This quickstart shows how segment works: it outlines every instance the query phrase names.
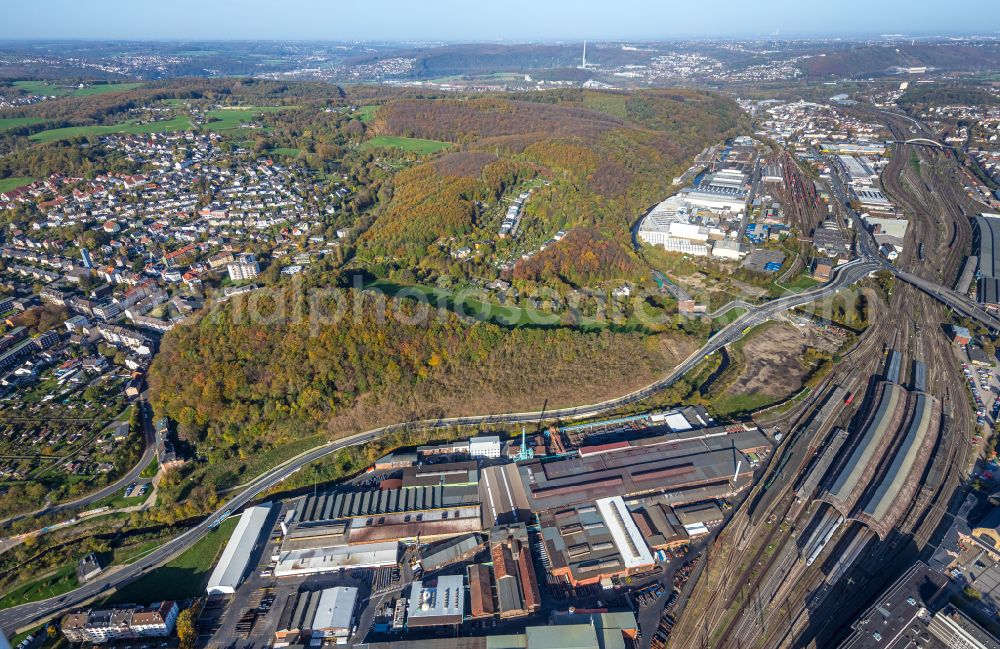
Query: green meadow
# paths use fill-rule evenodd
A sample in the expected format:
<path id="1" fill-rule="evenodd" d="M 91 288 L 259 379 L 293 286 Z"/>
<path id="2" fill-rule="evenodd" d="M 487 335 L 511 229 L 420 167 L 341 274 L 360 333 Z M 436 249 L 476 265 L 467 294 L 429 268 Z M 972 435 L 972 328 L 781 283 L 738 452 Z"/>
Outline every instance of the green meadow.
<path id="1" fill-rule="evenodd" d="M 127 134 L 162 133 L 192 129 L 191 120 L 186 116 L 178 116 L 168 120 L 143 123 L 132 121 L 109 125 L 96 125 L 67 127 L 42 131 L 30 136 L 30 140 L 41 143 L 51 142 L 66 139 L 91 135 L 103 135 L 121 133 Z"/>
<path id="2" fill-rule="evenodd" d="M 451 147 L 452 143 L 425 139 L 394 136 L 378 136 L 361 144 L 361 149 L 378 148 L 397 148 L 422 155 L 430 154 Z"/>
<path id="3" fill-rule="evenodd" d="M 28 184 L 36 179 L 29 177 L 9 177 L 7 178 L 0 178 L 0 193 Z"/>
<path id="4" fill-rule="evenodd" d="M 28 126 L 45 122 L 45 119 L 28 117 L 13 117 L 9 118 L 0 118 L 0 131 L 24 126 Z"/>

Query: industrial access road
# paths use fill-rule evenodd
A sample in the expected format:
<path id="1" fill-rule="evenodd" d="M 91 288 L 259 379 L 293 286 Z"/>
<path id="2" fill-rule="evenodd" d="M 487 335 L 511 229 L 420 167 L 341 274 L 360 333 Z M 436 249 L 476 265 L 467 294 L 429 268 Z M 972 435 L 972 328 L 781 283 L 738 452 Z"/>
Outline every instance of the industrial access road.
<path id="1" fill-rule="evenodd" d="M 560 419 L 577 419 L 589 417 L 642 400 L 668 387 L 707 357 L 740 338 L 746 330 L 764 322 L 789 309 L 816 301 L 858 281 L 880 267 L 873 263 L 856 260 L 835 269 L 830 282 L 800 293 L 782 297 L 753 308 L 716 333 L 705 344 L 666 376 L 643 388 L 617 398 L 594 404 L 542 411 L 447 418 L 394 424 L 360 433 L 313 448 L 277 466 L 250 482 L 211 515 L 194 527 L 168 541 L 148 555 L 133 564 L 110 570 L 66 595 L 0 610 L 0 629 L 10 635 L 19 630 L 34 626 L 66 610 L 80 606 L 116 588 L 122 587 L 152 569 L 168 561 L 190 547 L 209 532 L 219 521 L 238 510 L 306 465 L 345 448 L 366 443 L 388 433 L 403 429 L 429 429 L 463 426 L 514 424 Z"/>

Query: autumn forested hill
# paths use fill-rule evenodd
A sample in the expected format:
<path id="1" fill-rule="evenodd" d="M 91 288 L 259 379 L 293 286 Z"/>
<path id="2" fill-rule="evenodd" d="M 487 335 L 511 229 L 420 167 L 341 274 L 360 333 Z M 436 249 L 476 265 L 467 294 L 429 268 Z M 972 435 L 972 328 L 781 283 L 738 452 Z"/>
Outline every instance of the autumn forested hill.
<path id="1" fill-rule="evenodd" d="M 616 396 L 650 382 L 688 355 L 697 343 L 679 333 L 650 336 L 605 331 L 586 333 L 571 329 L 505 329 L 489 323 L 470 323 L 449 312 L 420 319 L 418 307 L 404 300 L 380 310 L 375 296 L 344 291 L 335 294 L 350 307 L 342 320 L 316 326 L 306 317 L 280 325 L 256 324 L 232 303 L 194 325 L 177 327 L 166 337 L 148 378 L 155 410 L 176 420 L 180 436 L 210 457 L 222 458 L 324 432 L 334 437 L 384 424 L 434 417 L 530 410 L 592 402 Z M 334 307 L 323 307 L 322 313 L 334 313 Z"/>
<path id="2" fill-rule="evenodd" d="M 591 263 L 574 267 L 571 260 L 582 256 L 581 242 L 599 238 L 603 256 L 614 259 L 629 255 L 629 227 L 642 210 L 667 196 L 674 178 L 702 148 L 719 141 L 744 123 L 735 102 L 712 94 L 690 90 L 648 91 L 631 94 L 570 90 L 557 92 L 471 99 L 396 99 L 379 109 L 369 127 L 371 134 L 425 138 L 455 143 L 462 152 L 445 154 L 443 161 L 475 151 L 481 164 L 464 166 L 461 174 L 448 173 L 439 161 L 426 162 L 395 176 L 392 197 L 372 227 L 361 238 L 358 254 L 362 259 L 386 261 L 398 268 L 435 268 L 442 273 L 452 264 L 441 241 L 471 234 L 484 227 L 476 203 L 495 199 L 517 181 L 538 176 L 551 183 L 528 202 L 526 217 L 535 227 L 553 234 L 558 230 L 591 229 L 591 235 L 570 237 L 556 245 L 564 250 L 549 254 L 562 257 L 560 278 L 577 284 L 608 278 L 633 279 L 633 264 L 617 262 L 614 266 L 595 269 Z M 515 275 L 541 282 L 554 278 L 543 263 Z M 486 161 L 484 153 L 498 158 Z"/>

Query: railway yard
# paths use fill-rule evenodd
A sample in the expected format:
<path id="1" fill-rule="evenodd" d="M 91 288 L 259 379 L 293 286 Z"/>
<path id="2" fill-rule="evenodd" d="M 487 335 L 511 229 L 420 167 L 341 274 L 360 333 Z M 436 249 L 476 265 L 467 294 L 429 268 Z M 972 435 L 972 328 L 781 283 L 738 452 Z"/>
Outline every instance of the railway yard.
<path id="1" fill-rule="evenodd" d="M 836 647 L 850 630 L 849 624 L 865 605 L 919 558 L 932 551 L 937 537 L 950 525 L 977 457 L 974 407 L 964 384 L 956 347 L 943 332 L 950 315 L 942 305 L 913 286 L 897 281 L 888 295 L 867 294 L 870 325 L 856 346 L 805 400 L 783 413 L 755 418 L 756 424 L 785 434 L 770 466 L 707 552 L 705 565 L 685 607 L 700 614 L 670 618 L 672 647 Z M 949 288 L 956 283 L 971 245 L 972 228 L 968 217 L 984 210 L 962 188 L 969 178 L 950 151 L 898 143 L 881 177 L 885 192 L 911 221 L 897 266 Z M 913 127 L 902 119 L 885 119 L 899 141 L 913 136 Z"/>

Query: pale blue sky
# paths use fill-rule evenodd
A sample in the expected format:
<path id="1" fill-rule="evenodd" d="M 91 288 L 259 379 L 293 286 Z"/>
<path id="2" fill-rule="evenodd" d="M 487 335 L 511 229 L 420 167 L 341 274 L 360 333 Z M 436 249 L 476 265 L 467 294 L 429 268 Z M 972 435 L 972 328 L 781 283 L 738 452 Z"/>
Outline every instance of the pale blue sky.
<path id="1" fill-rule="evenodd" d="M 997 0 L 966 0 L 946 3 L 940 0 L 584 0 L 258 0 L 3 0 L 3 19 L 0 23 L 0 38 L 185 39 L 441 40 L 460 41 L 591 39 L 647 39 L 689 37 L 760 36 L 777 33 L 782 36 L 959 33 L 1000 33 Z"/>

